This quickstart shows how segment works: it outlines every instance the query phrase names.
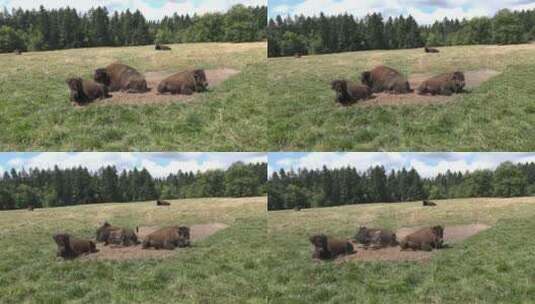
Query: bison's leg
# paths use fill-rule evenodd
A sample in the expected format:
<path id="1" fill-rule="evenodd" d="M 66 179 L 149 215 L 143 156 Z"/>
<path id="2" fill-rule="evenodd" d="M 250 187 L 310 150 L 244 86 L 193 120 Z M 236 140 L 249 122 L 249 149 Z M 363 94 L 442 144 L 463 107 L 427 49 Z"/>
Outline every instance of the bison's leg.
<path id="1" fill-rule="evenodd" d="M 172 241 L 166 240 L 165 242 L 164 240 L 163 247 L 165 249 L 172 250 L 176 248 L 176 244 Z"/>
<path id="2" fill-rule="evenodd" d="M 185 86 L 183 86 L 181 92 L 182 94 L 187 95 L 191 95 L 193 94 L 193 90 L 190 89 L 192 88 Z"/>

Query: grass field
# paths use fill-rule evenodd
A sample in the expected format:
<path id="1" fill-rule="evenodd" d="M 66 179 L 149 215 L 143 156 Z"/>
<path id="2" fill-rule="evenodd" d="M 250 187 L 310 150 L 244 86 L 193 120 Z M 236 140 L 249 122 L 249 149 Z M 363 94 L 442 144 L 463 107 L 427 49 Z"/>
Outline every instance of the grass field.
<path id="1" fill-rule="evenodd" d="M 512 151 L 526 151 L 535 149 L 535 44 L 501 46 L 461 46 L 440 48 L 440 54 L 425 54 L 422 49 L 382 51 L 367 51 L 313 56 L 269 59 L 268 72 L 268 90 L 270 98 L 268 121 L 268 139 L 272 150 L 304 150 L 325 151 L 342 150 L 377 151 L 381 150 L 396 151 L 493 151 L 497 150 Z M 355 106 L 346 108 L 336 105 L 334 101 L 334 92 L 330 90 L 330 80 L 344 78 L 357 81 L 361 72 L 380 64 L 384 64 L 396 68 L 406 75 L 418 73 L 440 73 L 459 69 L 463 71 L 489 69 L 502 73 L 487 81 L 470 93 L 455 97 L 455 101 L 444 104 L 368 107 Z"/>
<path id="2" fill-rule="evenodd" d="M 267 225 L 265 197 L 236 199 L 192 199 L 173 201 L 171 207 L 156 207 L 153 202 L 104 204 L 45 209 L 0 212 L 0 296 L 0 303 L 266 303 L 267 277 L 258 275 L 266 272 L 266 257 L 261 250 L 265 242 Z M 229 227 L 178 252 L 176 256 L 163 260 L 97 261 L 74 260 L 65 262 L 55 257 L 56 246 L 52 239 L 52 234 L 63 230 L 79 237 L 94 238 L 95 228 L 105 219 L 118 226 L 157 225 L 219 223 L 227 224 Z"/>
<path id="3" fill-rule="evenodd" d="M 266 52 L 266 42 L 240 44 L 218 43 L 183 44 L 171 45 L 172 52 L 156 52 L 153 46 L 114 48 L 96 48 L 30 53 L 19 56 L 12 54 L 0 54 L 0 130 L 0 151 L 86 151 L 91 150 L 112 151 L 258 151 L 267 147 L 265 110 Z M 90 106 L 76 109 L 69 103 L 69 92 L 65 81 L 68 77 L 79 76 L 89 79 L 96 68 L 105 66 L 117 60 L 132 66 L 141 72 L 158 71 L 174 72 L 195 67 L 207 69 L 231 68 L 242 72 L 207 93 L 198 95 L 190 102 L 175 102 L 170 104 Z"/>
<path id="4" fill-rule="evenodd" d="M 535 241 L 532 236 L 535 226 L 535 197 L 507 199 L 484 198 L 435 201 L 439 206 L 432 208 L 422 208 L 421 202 L 359 205 L 304 210 L 300 212 L 290 211 L 269 212 L 268 217 L 268 227 L 270 266 L 270 278 L 269 294 L 272 303 L 532 303 L 535 293 Z M 394 229 L 404 227 L 440 224 L 447 226 L 472 223 L 488 224 L 493 227 L 461 242 L 453 244 L 452 248 L 438 251 L 429 262 L 348 262 L 340 264 L 332 262 L 315 263 L 311 259 L 311 247 L 307 237 L 314 233 L 322 232 L 342 238 L 351 238 L 359 224 Z"/>

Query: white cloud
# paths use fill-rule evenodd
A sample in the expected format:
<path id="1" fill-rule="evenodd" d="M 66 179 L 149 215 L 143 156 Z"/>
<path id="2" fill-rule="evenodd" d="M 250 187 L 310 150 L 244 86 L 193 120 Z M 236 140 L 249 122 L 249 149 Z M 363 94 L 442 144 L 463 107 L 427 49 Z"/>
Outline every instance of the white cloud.
<path id="1" fill-rule="evenodd" d="M 171 15 L 175 13 L 182 14 L 202 14 L 210 12 L 220 12 L 225 11 L 235 4 L 242 4 L 249 6 L 266 5 L 266 0 L 210 0 L 188 1 L 168 1 L 162 6 L 157 8 L 146 4 L 150 1 L 136 0 L 125 0 L 121 1 L 115 0 L 94 0 L 90 1 L 86 0 L 82 1 L 60 0 L 43 0 L 39 1 L 25 0 L 8 1 L 0 2 L 0 6 L 4 5 L 9 8 L 13 7 L 27 9 L 36 9 L 41 5 L 48 9 L 65 7 L 68 6 L 85 12 L 93 7 L 104 6 L 112 10 L 118 10 L 120 11 L 128 9 L 133 10 L 139 9 L 145 17 L 151 20 L 160 19 L 165 16 Z"/>
<path id="2" fill-rule="evenodd" d="M 85 167 L 92 171 L 95 171 L 104 166 L 115 166 L 119 171 L 136 168 L 140 169 L 145 168 L 155 177 L 165 177 L 171 173 L 175 173 L 180 170 L 185 171 L 202 172 L 215 169 L 225 169 L 237 161 L 241 161 L 245 163 L 267 162 L 267 158 L 265 154 L 261 153 L 155 153 L 134 153 L 126 152 L 118 153 L 96 152 L 70 153 L 58 152 L 41 153 L 31 158 L 12 158 L 7 163 L 8 167 L 20 170 L 23 168 L 35 168 L 50 169 L 57 165 L 60 168 Z"/>

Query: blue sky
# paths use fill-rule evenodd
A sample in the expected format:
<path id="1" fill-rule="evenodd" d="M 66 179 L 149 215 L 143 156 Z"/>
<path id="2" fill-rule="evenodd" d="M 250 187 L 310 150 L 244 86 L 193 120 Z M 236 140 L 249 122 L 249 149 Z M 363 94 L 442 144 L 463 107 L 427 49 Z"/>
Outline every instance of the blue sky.
<path id="1" fill-rule="evenodd" d="M 267 5 L 266 0 L 173 0 L 169 1 L 159 0 L 80 0 L 75 1 L 69 0 L 43 0 L 39 1 L 25 0 L 0 0 L 0 7 L 6 7 L 9 9 L 15 7 L 21 7 L 25 9 L 29 9 L 38 8 L 41 4 L 47 8 L 56 8 L 70 6 L 82 11 L 86 11 L 92 7 L 99 6 L 105 6 L 111 11 L 117 10 L 122 11 L 128 8 L 132 10 L 139 9 L 149 19 L 154 20 L 159 19 L 166 15 L 171 15 L 176 12 L 179 14 L 192 14 L 194 13 L 201 14 L 209 12 L 219 12 L 228 10 L 231 6 L 236 4 L 253 5 Z"/>
<path id="2" fill-rule="evenodd" d="M 380 12 L 385 16 L 412 15 L 419 23 L 426 24 L 432 23 L 436 20 L 441 20 L 445 17 L 468 18 L 478 16 L 491 16 L 501 8 L 520 9 L 526 9 L 535 8 L 535 0 L 425 0 L 317 0 L 269 0 L 268 3 L 270 17 L 274 17 L 278 14 L 285 15 L 293 15 L 297 14 L 312 15 L 317 15 L 321 12 L 328 14 L 338 14 L 347 12 L 357 16 L 361 17 L 373 12 Z"/>
<path id="3" fill-rule="evenodd" d="M 175 173 L 179 170 L 186 171 L 204 171 L 212 169 L 227 169 L 233 162 L 240 161 L 247 163 L 266 162 L 267 158 L 265 153 L 200 153 L 196 152 L 188 153 L 156 153 L 104 152 L 68 153 L 60 152 L 47 152 L 45 153 L 0 153 L 0 172 L 12 170 L 10 169 L 14 168 L 19 171 L 23 168 L 52 168 L 56 165 L 62 168 L 68 168 L 80 166 L 86 167 L 93 171 L 107 165 L 114 165 L 120 170 L 138 168 L 146 168 L 153 176 L 160 177 L 166 176 L 171 173 Z"/>
<path id="4" fill-rule="evenodd" d="M 505 161 L 520 162 L 535 162 L 535 153 L 449 153 L 445 152 L 427 153 L 408 153 L 354 152 L 343 153 L 329 152 L 316 152 L 314 153 L 268 153 L 269 175 L 283 168 L 286 170 L 299 168 L 318 169 L 322 168 L 324 165 L 330 168 L 337 168 L 349 165 L 363 171 L 367 169 L 371 166 L 382 165 L 388 170 L 392 169 L 407 168 L 415 168 L 422 176 L 429 177 L 448 171 L 471 171 L 479 169 L 493 169 L 501 163 Z"/>

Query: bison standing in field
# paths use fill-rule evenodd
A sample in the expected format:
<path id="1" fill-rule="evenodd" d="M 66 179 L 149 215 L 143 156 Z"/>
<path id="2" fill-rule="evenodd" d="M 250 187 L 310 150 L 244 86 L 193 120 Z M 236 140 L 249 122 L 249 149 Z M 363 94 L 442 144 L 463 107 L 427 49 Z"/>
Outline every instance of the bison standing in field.
<path id="1" fill-rule="evenodd" d="M 444 228 L 441 226 L 433 226 L 435 227 L 424 228 L 417 231 L 407 236 L 400 242 L 400 246 L 402 250 L 412 249 L 413 250 L 420 250 L 431 251 L 434 247 L 434 249 L 438 249 L 443 247 L 443 236 Z"/>
<path id="2" fill-rule="evenodd" d="M 331 84 L 331 89 L 336 92 L 336 101 L 345 106 L 353 104 L 360 100 L 365 100 L 371 97 L 372 92 L 368 86 L 356 84 L 352 82 L 345 80 L 334 80 Z"/>
<path id="3" fill-rule="evenodd" d="M 354 238 L 357 243 L 363 244 L 366 248 L 371 245 L 373 249 L 374 248 L 381 248 L 385 247 L 396 246 L 399 244 L 397 240 L 396 234 L 389 230 L 385 229 L 376 229 L 360 226 Z"/>
<path id="4" fill-rule="evenodd" d="M 424 49 L 426 53 L 439 53 L 440 51 L 438 49 L 425 47 Z"/>
<path id="5" fill-rule="evenodd" d="M 95 69 L 94 80 L 108 87 L 110 92 L 119 91 L 124 91 L 128 93 L 144 93 L 149 91 L 146 80 L 143 75 L 133 68 L 129 66 L 119 63 L 113 63 L 104 68 Z"/>
<path id="6" fill-rule="evenodd" d="M 172 49 L 168 46 L 163 45 L 159 44 L 156 44 L 155 46 L 155 50 L 165 51 L 169 51 Z"/>
<path id="7" fill-rule="evenodd" d="M 156 249 L 165 249 L 172 250 L 176 248 L 190 247 L 190 228 L 185 226 L 173 226 L 171 227 L 163 228 L 154 232 L 150 234 L 143 240 L 142 244 L 142 248 L 146 249 L 150 247 L 154 247 Z"/>
<path id="8" fill-rule="evenodd" d="M 312 257 L 314 259 L 326 260 L 327 259 L 333 259 L 340 255 L 343 255 L 355 253 L 353 246 L 349 241 L 345 240 L 340 240 L 328 237 L 324 234 L 312 235 L 309 239 L 314 246 L 314 251 Z"/>
<path id="9" fill-rule="evenodd" d="M 384 92 L 382 91 L 396 94 L 400 94 L 409 93 L 413 92 L 407 79 L 401 73 L 394 69 L 382 65 L 376 67 L 370 71 L 366 71 L 361 74 L 361 83 L 369 87 L 373 93 Z"/>
<path id="10" fill-rule="evenodd" d="M 180 72 L 170 76 L 165 79 L 161 81 L 158 87 L 158 92 L 161 94 L 169 93 L 172 94 L 179 94 L 190 95 L 196 92 L 204 92 L 207 88 L 208 84 L 206 76 L 205 71 L 201 69 L 196 69 L 198 70 L 193 70 Z"/>
<path id="11" fill-rule="evenodd" d="M 422 205 L 425 206 L 429 206 L 434 207 L 432 206 L 437 206 L 436 203 L 432 202 L 433 201 L 423 200 Z"/>
<path id="12" fill-rule="evenodd" d="M 66 82 L 70 90 L 70 101 L 75 103 L 79 105 L 83 105 L 91 102 L 98 99 L 102 100 L 106 98 L 112 97 L 108 92 L 108 88 L 104 85 L 96 82 L 92 80 L 87 80 L 80 78 L 71 78 L 66 80 Z"/>
<path id="13" fill-rule="evenodd" d="M 157 206 L 170 206 L 170 203 L 166 201 L 162 200 L 157 200 L 156 203 Z"/>
<path id="14" fill-rule="evenodd" d="M 97 242 L 104 242 L 104 245 L 115 244 L 113 245 L 130 246 L 136 245 L 140 243 L 135 232 L 130 229 L 126 229 L 114 226 L 113 226 L 106 221 L 102 226 L 97 229 L 96 234 L 96 238 Z"/>
<path id="15" fill-rule="evenodd" d="M 96 253 L 98 251 L 94 242 L 89 240 L 85 240 L 72 238 L 69 234 L 64 233 L 54 234 L 53 238 L 56 243 L 58 248 L 57 252 L 57 256 L 66 259 L 72 259 L 84 254 Z"/>
<path id="16" fill-rule="evenodd" d="M 459 71 L 451 73 L 446 73 L 435 76 L 428 79 L 423 82 L 418 88 L 418 94 L 423 95 L 427 94 L 436 95 L 444 95 L 449 96 L 455 93 L 462 93 L 466 83 L 464 73 Z"/>

